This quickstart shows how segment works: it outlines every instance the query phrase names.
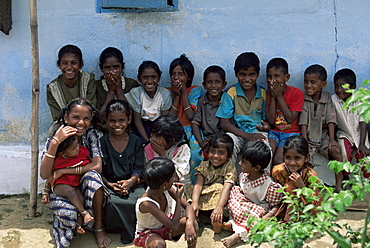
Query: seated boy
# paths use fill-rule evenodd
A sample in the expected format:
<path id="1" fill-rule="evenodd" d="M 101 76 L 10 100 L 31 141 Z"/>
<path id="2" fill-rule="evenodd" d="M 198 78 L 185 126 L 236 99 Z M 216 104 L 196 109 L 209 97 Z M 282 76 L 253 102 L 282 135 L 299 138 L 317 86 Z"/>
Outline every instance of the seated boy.
<path id="1" fill-rule="evenodd" d="M 135 208 L 137 220 L 134 244 L 139 247 L 166 247 L 165 240 L 169 240 L 178 241 L 184 232 L 188 247 L 196 247 L 197 239 L 197 233 L 198 225 L 195 219 L 195 214 L 193 209 L 182 197 L 184 190 L 184 184 L 177 184 L 173 185 L 178 178 L 176 174 L 174 164 L 169 158 L 157 157 L 149 161 L 143 173 L 143 177 L 149 188 L 138 200 Z M 165 193 L 167 190 L 176 203 L 175 209 L 173 213 L 169 212 L 168 200 Z M 186 208 L 186 217 L 180 218 L 180 209 L 181 205 Z"/>
<path id="2" fill-rule="evenodd" d="M 345 92 L 348 90 L 342 87 L 343 85 L 348 84 L 350 89 L 356 89 L 356 75 L 351 69 L 342 69 L 335 73 L 334 80 L 335 92 L 332 96 L 332 100 L 336 111 L 337 119 L 337 134 L 338 142 L 341 147 L 343 161 L 347 161 L 351 162 L 354 154 L 357 160 L 369 155 L 369 144 L 365 122 L 360 117 L 358 111 L 353 112 L 349 109 L 351 108 L 343 109 L 344 102 L 351 96 L 351 93 Z M 364 176 L 369 178 L 370 173 L 364 172 Z M 357 101 L 349 106 L 351 107 L 358 105 Z M 350 173 L 343 172 L 344 176 Z"/>
<path id="3" fill-rule="evenodd" d="M 234 71 L 238 81 L 235 85 L 228 90 L 227 94 L 222 94 L 221 103 L 216 115 L 220 120 L 222 129 L 227 132 L 232 138 L 234 142 L 234 153 L 230 163 L 235 164 L 236 156 L 246 140 L 262 140 L 267 141 L 267 132 L 270 128 L 268 123 L 266 121 L 266 91 L 256 84 L 260 69 L 260 62 L 256 54 L 250 52 L 246 52 L 239 55 L 235 60 Z"/>
<path id="4" fill-rule="evenodd" d="M 273 165 L 279 164 L 283 163 L 283 147 L 286 139 L 292 136 L 299 136 L 301 132 L 298 124 L 299 118 L 299 114 L 302 110 L 304 101 L 304 97 L 303 92 L 299 89 L 285 84 L 289 80 L 290 76 L 288 73 L 288 63 L 282 58 L 274 58 L 268 62 L 266 69 L 266 78 L 268 86 L 267 99 L 267 111 L 266 116 L 267 120 L 271 126 L 271 130 L 269 132 L 269 140 L 270 146 L 274 155 L 273 160 Z"/>
<path id="5" fill-rule="evenodd" d="M 304 106 L 300 117 L 299 124 L 301 127 L 302 136 L 308 141 L 310 150 L 310 162 L 312 162 L 312 157 L 317 151 L 329 159 L 329 154 L 336 160 L 341 162 L 342 160 L 341 150 L 339 145 L 335 140 L 335 134 L 336 116 L 335 109 L 331 100 L 330 93 L 322 90 L 326 87 L 327 71 L 320 65 L 311 65 L 304 71 L 304 87 L 305 91 L 304 98 Z M 338 192 L 342 189 L 342 171 L 336 175 L 335 180 L 336 180 L 335 191 Z"/>

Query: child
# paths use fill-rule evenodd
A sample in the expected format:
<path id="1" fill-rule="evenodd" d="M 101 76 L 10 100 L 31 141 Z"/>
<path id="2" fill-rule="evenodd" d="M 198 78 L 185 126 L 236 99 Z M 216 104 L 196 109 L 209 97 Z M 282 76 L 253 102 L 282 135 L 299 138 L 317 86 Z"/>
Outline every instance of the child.
<path id="1" fill-rule="evenodd" d="M 133 79 L 129 78 L 123 76 L 125 64 L 123 60 L 122 52 L 118 49 L 113 47 L 108 47 L 101 52 L 99 59 L 99 66 L 101 70 L 104 74 L 100 79 L 96 81 L 96 85 L 97 107 L 100 112 L 100 120 L 105 121 L 105 109 L 108 102 L 113 99 L 126 100 L 124 94 L 128 93 L 131 89 L 139 86 L 138 82 Z"/>
<path id="2" fill-rule="evenodd" d="M 266 78 L 268 86 L 267 99 L 267 110 L 266 117 L 271 127 L 268 136 L 271 149 L 273 154 L 273 165 L 279 164 L 283 162 L 283 146 L 287 137 L 300 135 L 300 129 L 298 124 L 299 118 L 299 114 L 302 110 L 304 101 L 304 97 L 303 92 L 299 89 L 285 84 L 289 81 L 290 76 L 288 72 L 288 63 L 282 58 L 274 58 L 269 61 L 266 67 Z"/>
<path id="3" fill-rule="evenodd" d="M 209 161 L 203 161 L 199 166 L 195 168 L 196 174 L 196 181 L 192 191 L 192 205 L 197 217 L 200 210 L 210 217 L 215 233 L 220 233 L 223 219 L 224 207 L 227 201 L 231 188 L 236 181 L 236 169 L 234 165 L 230 163 L 230 159 L 233 153 L 233 141 L 230 136 L 224 133 L 219 133 L 212 136 L 209 142 L 208 150 L 209 154 Z"/>
<path id="4" fill-rule="evenodd" d="M 170 159 L 164 158 L 153 158 L 147 165 L 144 171 L 143 176 L 145 181 L 149 187 L 147 191 L 143 196 L 139 198 L 136 204 L 136 213 L 137 219 L 136 230 L 136 234 L 134 242 L 135 246 L 142 247 L 166 247 L 165 240 L 169 240 L 178 241 L 184 232 L 188 247 L 196 247 L 197 232 L 198 226 L 195 220 L 194 211 L 188 203 L 181 197 L 184 191 L 184 185 L 180 184 L 176 184 L 174 189 L 173 184 L 176 179 L 176 175 L 174 163 Z M 176 202 L 176 206 L 174 212 L 170 212 L 168 208 L 168 200 L 165 195 L 165 191 L 169 191 L 171 196 Z M 186 210 L 186 217 L 180 218 L 180 208 L 181 204 Z"/>
<path id="5" fill-rule="evenodd" d="M 284 187 L 286 187 L 285 191 L 291 193 L 289 194 L 294 194 L 293 190 L 299 188 L 310 187 L 310 184 L 308 180 L 311 176 L 318 176 L 316 172 L 310 167 L 310 163 L 308 163 L 309 155 L 309 146 L 307 141 L 304 137 L 300 136 L 292 136 L 287 139 L 284 145 L 283 149 L 283 153 L 284 163 L 275 166 L 272 171 L 272 176 L 275 181 L 280 184 Z M 290 215 L 291 209 L 289 208 L 287 203 L 283 203 L 278 210 L 275 215 L 280 219 L 286 222 L 290 220 Z M 318 207 L 321 202 L 316 201 L 312 203 Z M 305 199 L 301 196 L 301 200 L 306 204 Z"/>
<path id="6" fill-rule="evenodd" d="M 55 157 L 45 152 L 45 156 L 49 156 L 54 157 L 53 171 L 64 168 L 76 168 L 76 175 L 66 174 L 59 177 L 55 180 L 46 185 L 42 198 L 42 203 L 46 204 L 50 202 L 49 194 L 50 190 L 50 185 L 53 185 L 52 190 L 55 194 L 63 197 L 67 197 L 70 202 L 76 207 L 80 214 L 77 220 L 77 224 L 76 233 L 82 234 L 86 233 L 82 227 L 82 217 L 85 224 L 95 219 L 84 209 L 84 203 L 83 201 L 84 197 L 79 186 L 81 178 L 82 167 L 90 162 L 89 150 L 83 146 L 78 144 L 77 136 L 73 135 L 64 140 L 58 147 L 56 155 Z"/>
<path id="7" fill-rule="evenodd" d="M 211 135 L 221 132 L 222 130 L 220 123 L 219 118 L 216 117 L 216 113 L 221 103 L 221 99 L 223 91 L 227 84 L 226 79 L 226 74 L 224 70 L 219 66 L 214 65 L 208 67 L 203 74 L 203 82 L 202 84 L 206 92 L 199 100 L 197 110 L 194 117 L 192 121 L 192 127 L 194 135 L 198 142 L 200 147 L 204 150 L 207 150 L 205 145 L 209 139 Z M 191 175 L 194 175 L 194 172 L 191 167 Z"/>
<path id="8" fill-rule="evenodd" d="M 184 130 L 178 118 L 171 115 L 166 115 L 160 117 L 154 121 L 151 131 L 150 142 L 145 148 L 145 163 L 155 157 L 165 157 L 171 159 L 175 164 L 175 169 L 181 183 L 187 185 L 191 185 L 189 172 L 190 170 L 189 162 L 190 158 L 190 150 L 189 146 L 182 141 L 184 137 Z"/>
<path id="9" fill-rule="evenodd" d="M 231 160 L 231 164 L 235 164 L 236 156 L 243 145 L 245 140 L 267 140 L 267 131 L 269 131 L 269 124 L 265 121 L 266 117 L 265 113 L 266 107 L 266 91 L 256 84 L 260 69 L 258 56 L 251 52 L 246 52 L 239 55 L 235 61 L 234 72 L 239 82 L 228 90 L 227 94 L 222 94 L 221 103 L 216 113 L 216 117 L 220 118 L 221 128 L 231 136 L 234 142 L 234 154 Z"/>
<path id="10" fill-rule="evenodd" d="M 245 242 L 248 240 L 248 233 L 253 226 L 248 224 L 249 217 L 252 216 L 265 219 L 274 216 L 282 200 L 282 193 L 277 192 L 282 186 L 274 182 L 273 181 L 268 170 L 266 170 L 271 160 L 271 152 L 269 146 L 261 141 L 248 141 L 241 151 L 241 158 L 240 165 L 242 169 L 242 172 L 239 177 L 239 186 L 233 186 L 229 198 L 227 206 L 231 215 L 230 222 L 224 223 L 223 228 L 235 232 L 234 234 L 221 240 L 224 245 L 229 248 L 241 240 Z"/>
<path id="11" fill-rule="evenodd" d="M 190 165 L 192 172 L 196 166 L 198 166 L 203 159 L 203 157 L 198 155 L 202 153 L 195 137 L 192 132 L 191 122 L 195 114 L 198 104 L 198 100 L 202 95 L 202 88 L 196 85 L 192 86 L 192 82 L 194 77 L 194 70 L 193 63 L 183 54 L 171 62 L 169 70 L 169 73 L 171 77 L 171 88 L 168 89 L 172 92 L 172 106 L 169 112 L 169 114 L 179 118 L 180 122 L 184 129 L 191 151 Z"/>
<path id="12" fill-rule="evenodd" d="M 312 65 L 307 68 L 304 73 L 304 85 L 305 91 L 304 98 L 305 98 L 303 110 L 300 117 L 299 124 L 301 127 L 302 136 L 308 141 L 310 150 L 310 162 L 312 162 L 312 157 L 317 151 L 327 158 L 329 158 L 329 154 L 336 160 L 342 162 L 342 157 L 339 144 L 335 140 L 335 134 L 336 116 L 335 109 L 331 100 L 330 93 L 322 90 L 326 87 L 327 72 L 323 66 L 315 64 L 317 65 Z M 338 192 L 342 189 L 342 172 L 338 172 L 335 177 L 336 180 L 335 191 Z"/>
<path id="13" fill-rule="evenodd" d="M 369 155 L 369 144 L 366 129 L 366 125 L 360 116 L 357 111 L 353 112 L 348 108 L 343 110 L 343 106 L 345 102 L 352 94 L 345 91 L 348 89 L 343 88 L 343 85 L 348 84 L 350 89 L 356 89 L 356 75 L 351 69 L 341 69 L 335 74 L 334 79 L 335 93 L 331 96 L 336 112 L 338 125 L 337 126 L 337 134 L 338 142 L 341 147 L 343 161 L 348 162 L 346 161 L 352 162 L 354 152 L 356 160 L 357 160 Z M 364 171 L 364 176 L 369 178 L 370 173 Z M 355 106 L 359 103 L 355 103 L 350 106 Z M 343 172 L 345 176 L 349 173 Z"/>
<path id="14" fill-rule="evenodd" d="M 168 114 L 172 103 L 170 92 L 166 89 L 158 85 L 161 77 L 161 72 L 158 65 L 152 61 L 145 61 L 139 66 L 138 73 L 138 79 L 142 86 L 133 89 L 128 93 L 125 96 L 134 112 L 134 121 L 137 134 L 141 136 L 146 142 L 149 141 L 151 127 L 153 123 L 159 116 Z"/>
<path id="15" fill-rule="evenodd" d="M 106 230 L 121 234 L 121 242 L 125 244 L 131 243 L 134 238 L 136 221 L 135 212 L 135 204 L 138 198 L 145 193 L 145 185 L 142 183 L 137 183 L 141 175 L 144 168 L 144 152 L 142 140 L 134 134 L 127 131 L 132 119 L 132 112 L 127 102 L 122 100 L 111 100 L 106 107 L 106 118 L 110 131 L 100 139 L 103 156 L 103 167 L 102 178 L 109 191 L 110 200 L 104 207 L 105 212 L 104 220 L 106 224 Z"/>

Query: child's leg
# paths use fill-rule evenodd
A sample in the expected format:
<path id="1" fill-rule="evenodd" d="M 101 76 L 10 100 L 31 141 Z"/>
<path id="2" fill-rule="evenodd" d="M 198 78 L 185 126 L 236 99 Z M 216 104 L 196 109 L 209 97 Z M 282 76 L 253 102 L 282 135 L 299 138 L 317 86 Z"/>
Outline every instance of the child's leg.
<path id="1" fill-rule="evenodd" d="M 231 247 L 241 241 L 241 239 L 238 233 L 235 233 L 225 238 L 221 239 L 221 241 L 225 247 Z"/>
<path id="2" fill-rule="evenodd" d="M 343 161 L 341 153 L 341 151 L 340 147 L 334 146 L 332 146 L 329 150 L 328 149 L 329 153 L 333 158 L 333 159 L 338 161 L 341 162 Z M 335 176 L 336 185 L 335 186 L 335 192 L 339 193 L 342 189 L 343 173 L 341 170 L 340 172 L 336 173 Z"/>
<path id="3" fill-rule="evenodd" d="M 166 243 L 164 239 L 157 235 L 152 235 L 148 238 L 146 243 L 148 248 L 164 248 L 166 247 Z"/>

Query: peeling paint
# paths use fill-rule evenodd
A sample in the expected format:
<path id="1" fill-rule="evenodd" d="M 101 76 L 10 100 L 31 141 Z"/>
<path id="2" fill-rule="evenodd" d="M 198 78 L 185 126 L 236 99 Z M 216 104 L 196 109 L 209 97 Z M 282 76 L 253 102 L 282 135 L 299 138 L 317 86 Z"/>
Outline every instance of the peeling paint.
<path id="1" fill-rule="evenodd" d="M 23 64 L 23 68 L 28 68 L 29 66 L 29 61 L 28 60 L 24 60 Z"/>

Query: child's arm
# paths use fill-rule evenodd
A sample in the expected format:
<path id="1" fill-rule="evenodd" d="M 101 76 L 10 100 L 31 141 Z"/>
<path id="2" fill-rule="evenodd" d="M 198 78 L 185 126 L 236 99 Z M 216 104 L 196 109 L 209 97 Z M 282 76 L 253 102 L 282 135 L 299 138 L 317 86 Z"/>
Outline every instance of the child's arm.
<path id="1" fill-rule="evenodd" d="M 266 215 L 262 216 L 263 219 L 265 219 L 269 218 L 274 217 L 278 210 L 280 206 L 281 205 L 276 205 L 278 206 L 274 206 Z"/>
<path id="2" fill-rule="evenodd" d="M 46 182 L 45 184 L 44 191 L 42 195 L 42 196 L 41 200 L 43 204 L 46 204 L 50 202 L 50 197 L 51 185 Z"/>
<path id="3" fill-rule="evenodd" d="M 135 173 L 131 175 L 130 179 L 126 180 L 122 180 L 117 182 L 119 186 L 122 190 L 123 195 L 127 195 L 129 193 L 129 189 L 136 183 L 139 177 L 139 175 Z"/>
<path id="4" fill-rule="evenodd" d="M 231 188 L 232 188 L 233 184 L 229 182 L 225 182 L 221 193 L 220 199 L 216 207 L 213 211 L 210 217 L 212 222 L 221 223 L 222 223 L 223 213 L 223 208 L 226 204 L 229 197 Z"/>
<path id="5" fill-rule="evenodd" d="M 191 205 L 194 211 L 195 211 L 195 215 L 198 216 L 199 208 L 199 199 L 202 189 L 204 181 L 204 179 L 203 175 L 199 174 L 197 174 L 196 177 L 196 179 L 192 194 L 192 203 Z"/>
<path id="6" fill-rule="evenodd" d="M 329 123 L 328 124 L 329 143 L 329 150 L 331 150 L 332 146 L 338 147 L 340 150 L 340 148 L 339 144 L 335 141 L 335 124 L 331 122 Z"/>
<path id="7" fill-rule="evenodd" d="M 357 150 L 357 153 L 361 152 L 365 155 L 363 156 L 368 156 L 370 153 L 369 149 L 365 146 L 365 142 L 367 134 L 367 128 L 365 122 L 361 121 L 359 124 L 360 128 L 360 141 L 359 146 Z"/>
<path id="8" fill-rule="evenodd" d="M 191 122 L 192 130 L 195 137 L 198 142 L 200 147 L 203 148 L 203 140 L 201 136 L 199 125 L 193 122 Z"/>
<path id="9" fill-rule="evenodd" d="M 246 140 L 266 140 L 266 138 L 263 134 L 259 133 L 256 133 L 250 134 L 241 130 L 231 123 L 229 119 L 220 118 L 220 122 L 222 129 L 226 132 L 230 132 L 236 135 L 237 136 L 241 137 Z"/>
<path id="10" fill-rule="evenodd" d="M 302 138 L 303 136 L 308 142 L 307 129 L 307 125 L 303 125 L 299 126 L 301 127 Z"/>
<path id="11" fill-rule="evenodd" d="M 274 98 L 272 94 L 271 95 L 270 84 L 269 85 L 270 100 L 270 102 L 269 100 L 269 102 L 268 109 L 266 113 L 266 118 L 267 122 L 271 125 L 273 125 L 275 124 L 276 112 L 276 103 L 275 96 Z"/>
<path id="12" fill-rule="evenodd" d="M 148 138 L 142 122 L 141 115 L 141 114 L 135 111 L 133 111 L 134 116 L 134 120 L 136 128 L 137 128 L 138 132 L 142 138 L 146 141 L 150 140 Z"/>

